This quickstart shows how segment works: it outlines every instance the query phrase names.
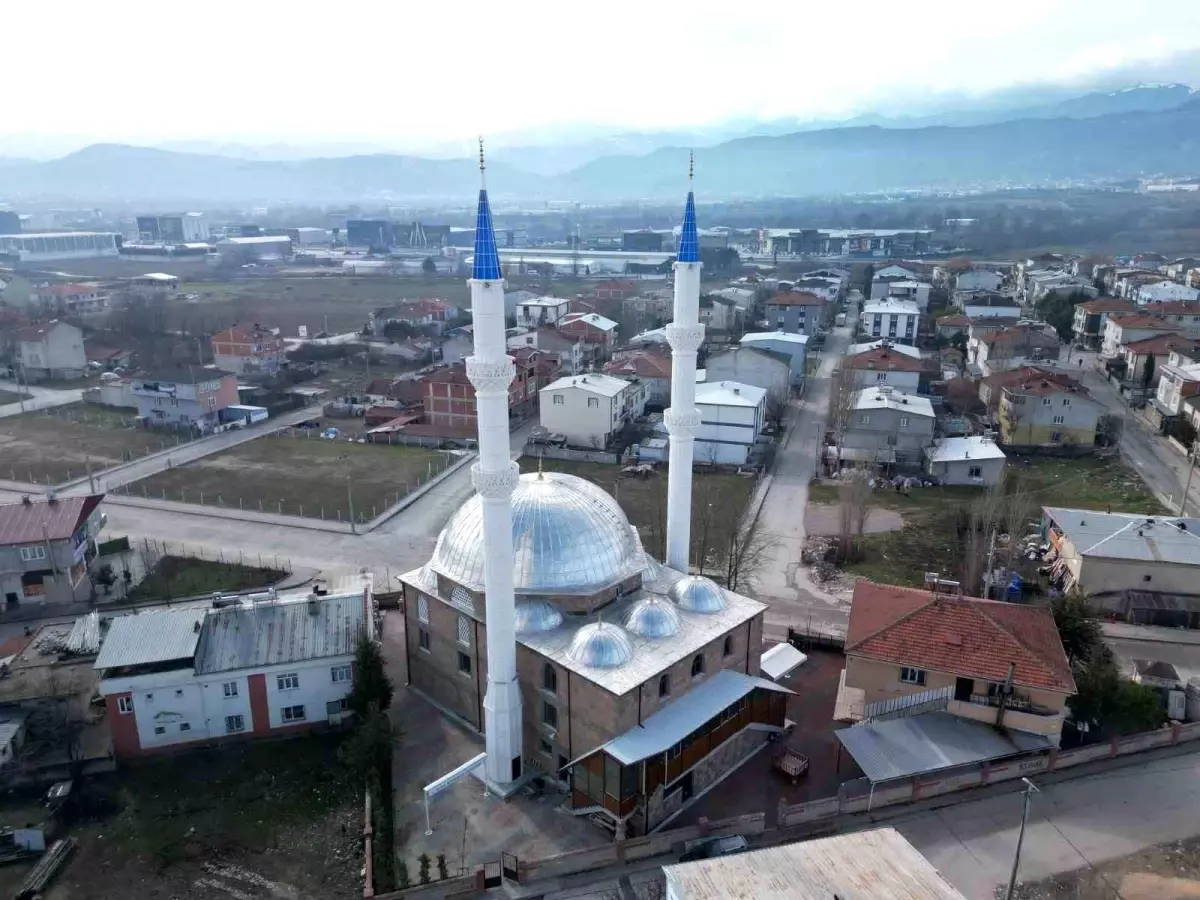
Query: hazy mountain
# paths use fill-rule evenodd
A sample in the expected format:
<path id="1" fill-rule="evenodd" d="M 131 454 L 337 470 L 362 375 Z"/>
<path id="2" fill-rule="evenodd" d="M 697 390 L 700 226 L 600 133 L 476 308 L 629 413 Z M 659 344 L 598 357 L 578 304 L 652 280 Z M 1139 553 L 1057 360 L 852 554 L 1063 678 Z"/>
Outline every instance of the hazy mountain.
<path id="1" fill-rule="evenodd" d="M 35 161 L 29 159 L 18 157 L 6 156 L 0 155 L 0 168 L 12 166 L 25 165 L 33 163 Z"/>
<path id="2" fill-rule="evenodd" d="M 362 142 L 299 144 L 279 142 L 258 145 L 245 143 L 192 140 L 165 142 L 156 146 L 160 149 L 176 152 L 220 156 L 248 160 L 266 160 L 289 161 L 329 157 L 340 157 L 389 153 L 389 148 Z"/>
<path id="3" fill-rule="evenodd" d="M 556 145 L 503 147 L 489 154 L 492 158 L 501 160 L 525 171 L 547 176 L 562 174 L 596 159 L 608 156 L 634 156 L 643 155 L 665 146 L 681 146 L 704 147 L 724 139 L 711 134 L 678 132 L 626 133 L 575 143 Z"/>
<path id="4" fill-rule="evenodd" d="M 463 198 L 464 188 L 478 182 L 477 164 L 473 159 L 435 160 L 393 155 L 377 155 L 283 161 L 252 161 L 212 155 L 179 153 L 153 148 L 97 144 L 57 160 L 0 168 L 0 193 L 13 198 L 23 196 L 55 196 L 105 200 L 180 201 L 245 203 L 254 201 L 339 202 L 350 199 L 425 198 Z M 489 167 L 502 194 L 535 192 L 541 181 L 497 161 Z"/>
<path id="5" fill-rule="evenodd" d="M 1010 184 L 1038 184 L 1069 179 L 1130 178 L 1152 173 L 1193 174 L 1200 168 L 1200 98 L 1161 112 L 1120 113 L 1090 118 L 1027 119 L 979 126 L 906 128 L 850 127 L 734 140 L 708 148 L 697 156 L 697 178 L 708 197 L 852 193 L 891 190 Z M 643 157 L 611 157 L 594 161 L 563 177 L 560 194 L 583 197 L 670 197 L 683 191 L 688 151 L 684 148 L 665 148 Z"/>

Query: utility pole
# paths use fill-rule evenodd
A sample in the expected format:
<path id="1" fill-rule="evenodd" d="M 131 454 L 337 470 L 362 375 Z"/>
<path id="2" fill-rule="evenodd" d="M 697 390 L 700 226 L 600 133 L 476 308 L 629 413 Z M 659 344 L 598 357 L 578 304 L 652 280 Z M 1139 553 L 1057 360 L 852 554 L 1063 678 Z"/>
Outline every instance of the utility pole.
<path id="1" fill-rule="evenodd" d="M 354 512 L 352 489 L 352 477 L 347 474 L 347 489 L 349 513 L 352 534 L 356 534 L 356 528 Z"/>
<path id="2" fill-rule="evenodd" d="M 1024 796 L 1022 816 L 1017 845 L 1014 857 L 1013 865 L 1004 900 L 1012 900 L 1014 893 L 1019 866 L 1021 850 L 1029 812 L 1031 798 L 1032 794 L 1040 792 L 1038 788 L 1027 778 L 1021 779 L 1027 785 Z"/>
<path id="3" fill-rule="evenodd" d="M 983 588 L 983 595 L 985 599 L 991 599 L 992 577 L 995 555 L 996 533 L 996 527 L 993 526 L 989 540 L 989 546 L 986 567 L 984 575 Z"/>
<path id="4" fill-rule="evenodd" d="M 90 453 L 85 455 L 85 463 L 89 485 L 89 492 L 94 495 L 95 493 L 95 483 L 90 461 Z"/>
<path id="5" fill-rule="evenodd" d="M 1197 448 L 1199 444 L 1195 441 L 1189 454 L 1189 464 L 1188 473 L 1184 489 L 1179 504 L 1178 516 L 1183 517 L 1185 514 L 1185 507 L 1190 489 L 1190 486 L 1196 462 Z"/>

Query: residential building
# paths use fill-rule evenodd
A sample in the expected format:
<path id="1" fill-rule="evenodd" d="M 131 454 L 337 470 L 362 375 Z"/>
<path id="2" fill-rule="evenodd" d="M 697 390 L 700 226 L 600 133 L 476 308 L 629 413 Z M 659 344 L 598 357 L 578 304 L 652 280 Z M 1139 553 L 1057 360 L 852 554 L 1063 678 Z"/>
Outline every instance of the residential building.
<path id="1" fill-rule="evenodd" d="M 1099 294 L 1098 289 L 1089 281 L 1077 278 L 1061 271 L 1051 271 L 1042 273 L 1034 273 L 1028 278 L 1023 302 L 1031 306 L 1050 296 L 1080 297 L 1093 298 Z"/>
<path id="2" fill-rule="evenodd" d="M 665 291 L 652 291 L 629 297 L 622 302 L 622 314 L 629 319 L 636 320 L 639 325 L 644 324 L 652 320 L 664 320 L 670 317 L 673 297 L 671 292 Z"/>
<path id="3" fill-rule="evenodd" d="M 1076 305 L 1074 310 L 1073 331 L 1073 339 L 1076 345 L 1091 349 L 1098 349 L 1103 338 L 1109 315 L 1117 313 L 1130 313 L 1134 311 L 1134 305 L 1132 301 L 1120 298 L 1105 297 L 1084 302 Z"/>
<path id="4" fill-rule="evenodd" d="M 1173 326 L 1176 331 L 1190 338 L 1200 339 L 1200 301 L 1186 300 L 1174 300 L 1157 303 L 1147 311 L 1153 315 L 1161 318 Z"/>
<path id="5" fill-rule="evenodd" d="M 1035 366 L 1024 366 L 1020 368 L 999 371 L 978 380 L 978 396 L 988 409 L 994 412 L 998 410 L 1003 388 L 1039 380 L 1046 380 L 1054 382 L 1068 389 L 1077 389 L 1081 387 L 1080 382 L 1066 373 Z"/>
<path id="6" fill-rule="evenodd" d="M 715 856 L 708 859 L 663 866 L 666 883 L 665 900 L 725 900 L 729 898 L 754 898 L 758 900 L 859 900 L 966 900 L 895 828 L 887 827 L 790 843 L 750 852 Z"/>
<path id="7" fill-rule="evenodd" d="M 558 322 L 557 328 L 559 332 L 569 337 L 578 339 L 591 347 L 599 360 L 603 360 L 609 358 L 615 345 L 618 325 L 615 321 L 594 313 L 570 313 Z"/>
<path id="8" fill-rule="evenodd" d="M 791 282 L 791 290 L 814 294 L 826 302 L 835 304 L 841 300 L 843 295 L 844 282 L 839 278 L 805 275 Z"/>
<path id="9" fill-rule="evenodd" d="M 1200 298 L 1199 289 L 1167 280 L 1153 282 L 1149 282 L 1138 285 L 1130 293 L 1130 297 L 1138 306 L 1151 307 L 1156 304 L 1175 301 L 1195 301 Z"/>
<path id="10" fill-rule="evenodd" d="M 765 425 L 768 390 L 763 388 L 731 381 L 709 381 L 695 385 L 695 405 L 700 414 L 700 425 L 695 434 L 694 460 L 697 464 L 742 465 L 753 462 L 752 450 Z"/>
<path id="11" fill-rule="evenodd" d="M 546 326 L 554 326 L 570 312 L 571 300 L 552 297 L 536 297 L 518 302 L 516 306 L 516 325 L 534 329 Z"/>
<path id="12" fill-rule="evenodd" d="M 596 284 L 592 291 L 592 296 L 598 300 L 615 300 L 622 301 L 632 296 L 637 290 L 636 282 L 621 280 L 611 280 Z"/>
<path id="13" fill-rule="evenodd" d="M 765 317 L 769 327 L 780 331 L 812 337 L 826 321 L 828 302 L 808 292 L 782 291 L 775 294 L 765 302 Z"/>
<path id="14" fill-rule="evenodd" d="M 792 385 L 801 385 L 805 380 L 806 352 L 808 339 L 806 335 L 791 333 L 784 331 L 756 332 L 743 334 L 740 340 L 742 346 L 755 347 L 787 355 L 790 360 L 791 381 Z"/>
<path id="15" fill-rule="evenodd" d="M 1119 591 L 1155 592 L 1161 595 L 1196 594 L 1200 578 L 1200 519 L 1141 514 L 1104 512 L 1099 510 L 1045 507 L 1043 511 L 1042 530 L 1054 553 L 1052 577 L 1064 591 L 1074 589 L 1086 596 Z"/>
<path id="16" fill-rule="evenodd" d="M 1122 357 L 1125 363 L 1125 378 L 1136 384 L 1152 387 L 1157 384 L 1161 367 L 1168 363 L 1173 353 L 1188 354 L 1195 353 L 1200 344 L 1175 333 L 1162 333 L 1151 337 L 1125 344 L 1122 349 Z"/>
<path id="17" fill-rule="evenodd" d="M 264 594 L 218 608 L 173 609 L 113 618 L 93 666 L 100 674 L 99 693 L 104 699 L 115 756 L 123 760 L 224 741 L 285 736 L 341 724 L 351 713 L 347 700 L 353 689 L 355 652 L 361 639 L 372 640 L 373 600 L 369 576 L 363 576 L 364 584 L 328 594 Z"/>
<path id="18" fill-rule="evenodd" d="M 998 291 L 1003 281 L 1003 276 L 993 271 L 980 268 L 972 268 L 956 272 L 954 279 L 954 294 L 958 294 L 979 291 L 987 291 L 991 292 Z"/>
<path id="19" fill-rule="evenodd" d="M 935 319 L 935 326 L 938 336 L 946 338 L 952 338 L 959 334 L 966 334 L 972 321 L 965 315 L 961 313 L 956 313 Z"/>
<path id="20" fill-rule="evenodd" d="M 890 279 L 915 280 L 918 274 L 915 269 L 907 268 L 896 264 L 892 264 L 876 269 L 873 273 L 873 281 L 886 281 Z"/>
<path id="21" fill-rule="evenodd" d="M 705 294 L 699 298 L 698 321 L 711 331 L 730 331 L 738 329 L 740 315 L 735 300 L 716 294 Z"/>
<path id="22" fill-rule="evenodd" d="M 210 232 L 202 212 L 191 212 L 181 214 L 136 216 L 136 221 L 140 241 L 148 243 L 176 244 L 209 242 Z"/>
<path id="23" fill-rule="evenodd" d="M 930 399 L 897 391 L 887 385 L 860 390 L 854 395 L 852 412 L 841 439 L 841 461 L 909 465 L 921 465 L 924 449 L 933 443 L 935 416 Z"/>
<path id="24" fill-rule="evenodd" d="M 1091 280 L 1094 276 L 1097 266 L 1115 266 L 1115 260 L 1110 257 L 1092 255 L 1079 258 L 1071 262 L 1067 269 L 1074 275 L 1079 278 Z"/>
<path id="25" fill-rule="evenodd" d="M 965 316 L 973 321 L 982 321 L 986 319 L 996 319 L 1005 320 L 1007 324 L 1015 324 L 1022 316 L 1021 307 L 1010 297 L 1000 294 L 991 294 L 978 292 L 963 296 L 961 307 Z"/>
<path id="26" fill-rule="evenodd" d="M 604 366 L 604 373 L 611 376 L 631 380 L 636 379 L 645 385 L 648 391 L 647 404 L 662 407 L 669 404 L 672 367 L 669 355 L 651 350 L 640 350 L 611 361 Z"/>
<path id="27" fill-rule="evenodd" d="M 562 377 L 539 391 L 540 424 L 552 433 L 565 435 L 569 444 L 581 448 L 606 449 L 616 433 L 628 423 L 644 414 L 645 405 L 650 395 L 649 387 L 642 382 L 599 373 Z"/>
<path id="28" fill-rule="evenodd" d="M 132 392 L 137 404 L 138 414 L 149 426 L 164 426 L 187 427 L 206 433 L 219 423 L 221 411 L 239 403 L 236 374 L 219 369 L 202 367 L 189 367 L 185 369 L 138 375 L 133 378 Z"/>
<path id="29" fill-rule="evenodd" d="M 446 433 L 465 436 L 476 436 L 478 415 L 475 389 L 467 376 L 464 363 L 440 366 L 422 377 L 424 418 L 426 423 L 444 429 Z M 536 395 L 530 388 L 531 370 L 523 366 L 516 366 L 515 376 L 509 386 L 509 416 L 515 416 Z"/>
<path id="30" fill-rule="evenodd" d="M 116 349 L 93 344 L 86 347 L 85 353 L 89 368 L 110 371 L 120 368 L 126 369 L 131 366 L 134 355 L 131 351 L 124 349 Z"/>
<path id="31" fill-rule="evenodd" d="M 564 375 L 580 374 L 597 359 L 597 345 L 588 345 L 580 338 L 562 333 L 552 328 L 543 328 L 510 335 L 507 339 L 507 346 L 510 351 L 526 348 L 535 348 L 558 360 Z"/>
<path id="32" fill-rule="evenodd" d="M 25 233 L 0 235 L 0 256 L 11 255 L 23 263 L 34 263 L 78 259 L 110 257 L 118 256 L 118 234 L 106 232 L 62 232 L 58 233 Z"/>
<path id="33" fill-rule="evenodd" d="M 285 342 L 277 333 L 256 323 L 236 325 L 212 335 L 210 341 L 214 357 L 214 364 L 220 369 L 239 375 L 274 375 L 287 365 Z"/>
<path id="34" fill-rule="evenodd" d="M 442 333 L 449 322 L 458 317 L 460 310 L 455 304 L 445 300 L 433 298 L 425 298 L 412 301 L 406 301 L 376 310 L 369 315 L 368 330 L 373 334 L 385 333 L 389 324 L 401 324 L 413 329 L 426 329 L 438 334 Z"/>
<path id="35" fill-rule="evenodd" d="M 1077 689 L 1052 614 L 1048 607 L 987 600 L 954 593 L 944 593 L 936 582 L 932 591 L 872 583 L 864 579 L 855 584 L 845 646 L 844 687 L 862 698 L 866 718 L 871 718 L 872 704 L 912 697 L 929 699 L 936 691 L 946 700 L 944 710 L 923 715 L 949 715 L 978 724 L 980 732 L 1001 725 L 1007 731 L 1038 735 L 1046 741 L 1039 750 L 1059 745 L 1067 700 Z"/>
<path id="36" fill-rule="evenodd" d="M 984 376 L 1007 369 L 1022 367 L 1029 364 L 1059 359 L 1061 351 L 1061 343 L 1052 328 L 1041 323 L 1019 323 L 1011 327 L 976 335 L 974 327 L 968 342 L 969 361 L 977 365 Z"/>
<path id="37" fill-rule="evenodd" d="M 1182 284 L 1188 284 L 1188 272 L 1200 263 L 1200 258 L 1194 257 L 1180 257 L 1165 266 L 1163 270 L 1166 275 L 1175 282 Z"/>
<path id="38" fill-rule="evenodd" d="M 41 313 L 53 315 L 86 314 L 106 310 L 109 304 L 109 293 L 96 282 L 84 282 L 80 283 L 70 283 L 48 284 L 36 287 L 30 296 L 30 305 L 37 308 Z"/>
<path id="39" fill-rule="evenodd" d="M 33 500 L 25 496 L 20 502 L 0 504 L 0 594 L 4 601 L 3 611 L 8 614 L 32 607 L 37 609 L 87 601 L 92 595 L 92 584 L 88 576 L 90 563 L 96 558 L 96 539 L 104 525 L 104 516 L 100 509 L 103 494 Z"/>
<path id="40" fill-rule="evenodd" d="M 756 346 L 747 345 L 734 347 L 708 355 L 705 365 L 706 380 L 710 382 L 728 381 L 759 387 L 766 391 L 770 401 L 776 403 L 785 402 L 790 393 L 791 377 L 791 357 L 783 353 Z"/>
<path id="41" fill-rule="evenodd" d="M 754 307 L 756 298 L 756 291 L 746 287 L 730 286 L 711 293 L 716 296 L 720 296 L 733 301 L 741 313 L 746 314 Z"/>
<path id="42" fill-rule="evenodd" d="M 1200 395 L 1200 364 L 1175 365 L 1168 363 L 1159 368 L 1161 374 L 1155 395 L 1150 400 L 1149 406 L 1158 420 L 1159 428 L 1164 431 L 1170 430 L 1180 415 L 1190 418 L 1190 411 L 1186 405 L 1190 399 Z"/>
<path id="43" fill-rule="evenodd" d="M 853 374 L 855 388 L 863 389 L 885 384 L 903 393 L 912 394 L 918 393 L 921 377 L 927 370 L 920 357 L 897 351 L 884 341 L 878 346 L 844 357 L 840 364 Z"/>
<path id="44" fill-rule="evenodd" d="M 861 327 L 862 333 L 872 339 L 885 339 L 899 343 L 913 345 L 919 330 L 920 310 L 915 302 L 888 299 L 867 301 L 863 306 L 861 313 Z"/>
<path id="45" fill-rule="evenodd" d="M 179 281 L 178 277 L 164 273 L 146 273 L 130 278 L 126 283 L 126 289 L 131 293 L 144 298 L 155 300 L 161 300 L 177 293 Z"/>
<path id="46" fill-rule="evenodd" d="M 933 286 L 924 282 L 912 280 L 898 280 L 889 282 L 886 297 L 915 303 L 920 311 L 924 312 L 928 309 L 930 292 Z"/>
<path id="47" fill-rule="evenodd" d="M 78 378 L 85 373 L 87 365 L 83 334 L 80 328 L 65 322 L 55 320 L 48 323 L 23 327 L 17 330 L 17 359 L 24 378 L 30 381 Z"/>
<path id="48" fill-rule="evenodd" d="M 1006 462 L 1005 454 L 990 437 L 983 436 L 941 438 L 925 450 L 926 471 L 944 485 L 995 486 L 1002 479 Z"/>
<path id="49" fill-rule="evenodd" d="M 1187 334 L 1163 317 L 1139 313 L 1121 314 L 1111 313 L 1104 324 L 1104 333 L 1100 348 L 1100 357 L 1109 360 L 1124 357 L 1124 347 L 1128 344 L 1166 333 L 1179 332 Z"/>
<path id="50" fill-rule="evenodd" d="M 1107 413 L 1107 407 L 1091 398 L 1083 387 L 1077 384 L 1066 385 L 1058 381 L 1036 377 L 1002 387 L 998 412 L 998 420 L 1001 442 L 1007 446 L 1031 447 L 1068 445 L 1091 447 L 1095 444 L 1100 419 Z"/>

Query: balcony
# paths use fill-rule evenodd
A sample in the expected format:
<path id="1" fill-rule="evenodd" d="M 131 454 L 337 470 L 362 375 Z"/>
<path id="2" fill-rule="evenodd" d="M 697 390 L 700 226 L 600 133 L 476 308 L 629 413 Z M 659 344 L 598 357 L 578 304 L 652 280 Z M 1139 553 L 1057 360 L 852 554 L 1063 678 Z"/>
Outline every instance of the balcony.
<path id="1" fill-rule="evenodd" d="M 1004 727 L 1029 733 L 1058 737 L 1061 733 L 1064 713 L 1038 705 L 1018 696 L 1013 696 L 1005 709 L 1002 723 Z M 995 724 L 1000 699 L 983 695 L 972 695 L 970 701 L 950 700 L 946 710 L 954 715 L 988 724 Z"/>

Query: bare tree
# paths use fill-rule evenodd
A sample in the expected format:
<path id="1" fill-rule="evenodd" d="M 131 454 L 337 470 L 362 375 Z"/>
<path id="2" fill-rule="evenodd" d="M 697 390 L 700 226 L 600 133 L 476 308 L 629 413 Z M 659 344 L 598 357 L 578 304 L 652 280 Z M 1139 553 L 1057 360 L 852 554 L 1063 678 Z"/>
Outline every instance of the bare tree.
<path id="1" fill-rule="evenodd" d="M 727 528 L 726 543 L 726 556 L 724 568 L 724 579 L 727 589 L 738 593 L 749 594 L 754 590 L 757 577 L 773 559 L 772 552 L 777 544 L 775 538 L 752 523 L 725 516 L 725 520 L 731 527 Z"/>
<path id="2" fill-rule="evenodd" d="M 854 371 L 844 366 L 834 371 L 830 383 L 828 430 L 832 432 L 834 443 L 837 448 L 839 461 L 845 433 L 852 421 L 855 401 L 858 390 Z"/>
<path id="3" fill-rule="evenodd" d="M 839 486 L 839 554 L 843 563 L 857 560 L 861 549 L 861 537 L 864 531 L 870 508 L 871 490 L 868 474 L 862 470 L 852 470 L 842 480 Z"/>

